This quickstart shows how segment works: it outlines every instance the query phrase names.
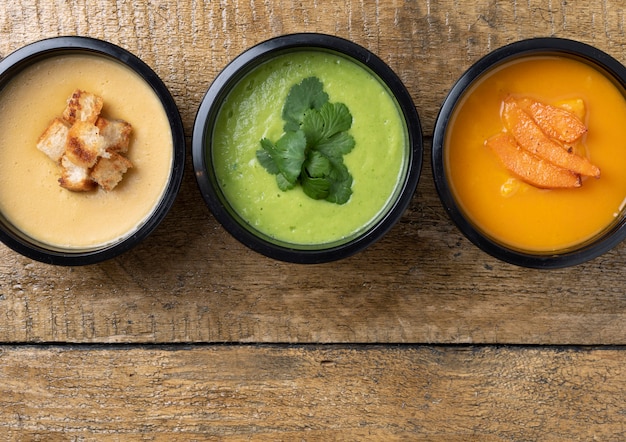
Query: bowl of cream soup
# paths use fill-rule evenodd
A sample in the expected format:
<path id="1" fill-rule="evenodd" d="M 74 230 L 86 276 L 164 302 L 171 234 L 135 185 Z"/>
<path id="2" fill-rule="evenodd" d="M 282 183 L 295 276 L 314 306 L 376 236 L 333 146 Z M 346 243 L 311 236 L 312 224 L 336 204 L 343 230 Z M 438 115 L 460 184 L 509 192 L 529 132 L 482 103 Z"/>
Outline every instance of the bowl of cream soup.
<path id="1" fill-rule="evenodd" d="M 626 163 L 626 69 L 620 62 L 598 49 L 577 41 L 555 38 L 536 38 L 513 43 L 489 53 L 469 68 L 452 88 L 443 103 L 434 128 L 432 166 L 436 187 L 445 209 L 462 233 L 482 250 L 508 263 L 531 268 L 558 268 L 576 265 L 593 259 L 619 244 L 626 235 L 626 175 L 623 168 Z"/>
<path id="2" fill-rule="evenodd" d="M 183 128 L 176 104 L 165 85 L 148 65 L 127 50 L 108 42 L 91 38 L 71 36 L 46 39 L 24 46 L 0 60 L 0 240 L 9 247 L 30 258 L 54 265 L 86 265 L 113 258 L 135 246 L 156 228 L 168 212 L 178 192 L 183 175 L 185 152 Z"/>
<path id="3" fill-rule="evenodd" d="M 344 258 L 364 249 L 382 237 L 397 222 L 412 199 L 420 175 L 422 159 L 422 135 L 418 115 L 408 92 L 399 78 L 380 58 L 357 44 L 334 36 L 319 34 L 290 34 L 265 41 L 245 51 L 225 67 L 210 86 L 198 110 L 192 138 L 193 163 L 200 191 L 210 210 L 225 229 L 246 246 L 271 258 L 294 263 L 322 263 Z"/>

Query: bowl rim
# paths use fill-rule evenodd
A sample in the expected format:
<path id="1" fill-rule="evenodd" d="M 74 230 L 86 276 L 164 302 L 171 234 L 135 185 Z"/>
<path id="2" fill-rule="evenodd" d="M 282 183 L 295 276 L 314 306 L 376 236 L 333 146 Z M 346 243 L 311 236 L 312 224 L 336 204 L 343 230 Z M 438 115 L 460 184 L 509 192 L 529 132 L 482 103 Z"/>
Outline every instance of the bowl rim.
<path id="1" fill-rule="evenodd" d="M 337 36 L 319 33 L 293 33 L 270 38 L 245 50 L 227 64 L 215 78 L 202 99 L 195 118 L 192 140 L 192 160 L 198 186 L 204 200 L 212 214 L 231 235 L 247 247 L 270 258 L 282 261 L 303 264 L 324 263 L 346 258 L 368 247 L 381 238 L 394 226 L 408 206 L 414 195 L 421 172 L 423 156 L 423 139 L 420 119 L 410 94 L 398 76 L 381 58 L 359 44 Z M 206 163 L 205 142 L 222 99 L 241 78 L 261 63 L 280 54 L 299 50 L 322 50 L 336 53 L 353 60 L 380 78 L 394 97 L 405 121 L 409 148 L 406 176 L 398 191 L 398 197 L 382 217 L 362 234 L 348 242 L 322 249 L 311 249 L 278 241 L 274 242 L 257 236 L 233 219 L 219 193 L 211 183 L 212 168 Z"/>
<path id="2" fill-rule="evenodd" d="M 613 57 L 601 50 L 588 44 L 571 39 L 555 37 L 535 37 L 514 42 L 501 47 L 487 54 L 471 65 L 453 85 L 442 104 L 435 122 L 432 147 L 431 166 L 436 188 L 442 204 L 448 215 L 464 236 L 483 251 L 500 260 L 517 266 L 541 269 L 554 269 L 568 267 L 584 263 L 601 255 L 613 248 L 626 238 L 626 217 L 601 232 L 602 238 L 596 241 L 592 239 L 560 252 L 535 253 L 518 250 L 497 242 L 481 232 L 468 221 L 456 201 L 447 183 L 443 152 L 446 131 L 449 120 L 455 109 L 458 100 L 471 85 L 487 72 L 503 64 L 520 58 L 544 55 L 560 55 L 583 61 L 603 71 L 605 75 L 624 88 L 626 87 L 626 67 Z"/>
<path id="3" fill-rule="evenodd" d="M 183 176 L 186 152 L 183 122 L 173 97 L 165 84 L 149 65 L 128 50 L 108 41 L 86 36 L 59 36 L 47 38 L 30 43 L 17 49 L 0 60 L 0 88 L 25 68 L 42 60 L 59 55 L 84 53 L 108 58 L 126 66 L 140 76 L 154 91 L 166 112 L 172 133 L 173 150 L 172 167 L 167 185 L 160 200 L 151 213 L 138 228 L 129 235 L 123 236 L 121 240 L 92 249 L 63 250 L 55 247 L 28 241 L 27 237 L 5 227 L 5 223 L 0 221 L 0 241 L 15 251 L 27 257 L 46 264 L 66 266 L 90 265 L 116 257 L 134 247 L 156 229 L 169 211 L 179 191 Z"/>

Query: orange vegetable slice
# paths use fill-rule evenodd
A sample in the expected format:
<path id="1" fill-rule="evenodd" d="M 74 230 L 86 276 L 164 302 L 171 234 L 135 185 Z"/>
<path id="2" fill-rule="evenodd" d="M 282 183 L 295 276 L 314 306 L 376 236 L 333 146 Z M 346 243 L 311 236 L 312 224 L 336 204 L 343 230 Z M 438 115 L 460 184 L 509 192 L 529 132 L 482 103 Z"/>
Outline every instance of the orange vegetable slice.
<path id="1" fill-rule="evenodd" d="M 571 113 L 575 115 L 580 121 L 584 120 L 586 113 L 586 109 L 585 102 L 580 98 L 571 98 L 567 99 L 563 99 L 556 102 L 553 104 L 557 107 L 566 110 Z"/>
<path id="2" fill-rule="evenodd" d="M 553 189 L 560 188 L 573 188 L 582 186 L 580 176 L 568 170 L 554 165 L 533 155 L 529 152 L 519 146 L 513 136 L 504 132 L 490 138 L 485 142 L 486 146 L 494 152 L 501 161 L 506 169 L 523 181 L 536 187 Z"/>
<path id="3" fill-rule="evenodd" d="M 544 132 L 548 136 L 564 143 L 573 143 L 582 137 L 587 131 L 585 124 L 573 113 L 565 109 L 528 99 L 522 99 L 517 102 L 531 117 Z"/>
<path id="4" fill-rule="evenodd" d="M 569 170 L 577 174 L 599 178 L 600 174 L 600 169 L 594 165 L 586 158 L 578 155 L 565 149 L 562 145 L 548 137 L 533 119 L 512 99 L 508 99 L 504 102 L 502 114 L 505 125 L 520 146 L 535 155 L 558 166 Z"/>

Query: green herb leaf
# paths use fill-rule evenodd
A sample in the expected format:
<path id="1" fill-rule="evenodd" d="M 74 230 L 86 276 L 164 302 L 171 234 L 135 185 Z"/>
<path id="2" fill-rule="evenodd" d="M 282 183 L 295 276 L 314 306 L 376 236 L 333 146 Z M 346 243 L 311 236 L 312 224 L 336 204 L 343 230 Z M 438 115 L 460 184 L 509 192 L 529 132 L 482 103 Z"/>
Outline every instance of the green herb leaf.
<path id="1" fill-rule="evenodd" d="M 256 155 L 260 163 L 269 173 L 276 174 L 281 173 L 286 180 L 292 183 L 296 182 L 301 171 L 302 165 L 305 159 L 306 139 L 302 130 L 295 132 L 287 132 L 274 144 L 269 140 L 265 138 L 261 140 L 261 145 L 263 149 L 258 151 Z"/>
<path id="2" fill-rule="evenodd" d="M 331 164 L 328 158 L 324 156 L 324 155 L 317 151 L 311 150 L 304 164 L 305 169 L 309 176 L 314 178 L 323 177 L 329 174 L 331 170 Z"/>
<path id="3" fill-rule="evenodd" d="M 316 146 L 322 139 L 324 135 L 324 131 L 325 123 L 322 114 L 316 109 L 309 109 L 304 113 L 301 126 L 301 130 L 304 132 L 309 146 Z"/>
<path id="4" fill-rule="evenodd" d="M 354 138 L 348 132 L 340 132 L 329 138 L 320 141 L 316 146 L 316 150 L 330 158 L 339 158 L 348 153 L 354 148 L 355 144 Z"/>
<path id="5" fill-rule="evenodd" d="M 314 146 L 326 139 L 350 129 L 352 122 L 352 117 L 347 107 L 341 103 L 325 103 L 319 111 L 316 109 L 310 109 L 304 113 L 302 123 L 302 129 L 306 134 L 309 145 Z"/>
<path id="6" fill-rule="evenodd" d="M 276 143 L 276 149 L 277 155 L 272 157 L 280 171 L 290 183 L 295 183 L 299 176 L 305 159 L 306 139 L 304 133 L 300 130 L 294 132 L 290 131 L 285 133 Z"/>
<path id="7" fill-rule="evenodd" d="M 322 177 L 310 177 L 305 173 L 302 177 L 302 187 L 305 194 L 311 198 L 316 199 L 325 199 L 328 197 L 331 185 L 330 181 L 326 178 Z"/>
<path id="8" fill-rule="evenodd" d="M 262 149 L 259 149 L 256 153 L 257 159 L 262 166 L 271 174 L 275 175 L 281 172 L 272 157 L 270 152 L 275 152 L 275 147 L 271 141 L 265 138 L 260 141 L 261 143 Z"/>
<path id="9" fill-rule="evenodd" d="M 333 167 L 328 177 L 330 184 L 329 194 L 326 198 L 327 201 L 338 204 L 344 204 L 349 200 L 352 194 L 352 190 L 351 188 L 353 180 L 348 170 L 341 159 L 338 161 L 333 161 Z"/>
<path id="10" fill-rule="evenodd" d="M 352 117 L 347 107 L 342 103 L 327 103 L 320 108 L 320 113 L 324 122 L 324 128 L 323 137 L 328 138 L 340 132 L 347 131 L 349 130 L 352 124 Z"/>
<path id="11" fill-rule="evenodd" d="M 319 79 L 315 77 L 309 77 L 304 79 L 298 84 L 292 87 L 288 93 L 282 113 L 282 117 L 286 123 L 284 129 L 286 131 L 294 131 L 299 129 L 301 123 L 305 112 L 309 109 L 320 109 L 324 103 L 328 102 L 328 97 L 327 93 L 323 91 L 323 85 Z"/>
<path id="12" fill-rule="evenodd" d="M 345 204 L 351 197 L 353 179 L 343 161 L 343 156 L 351 151 L 355 145 L 354 139 L 348 132 L 352 124 L 352 117 L 347 107 L 341 103 L 328 103 L 328 96 L 323 90 L 323 84 L 315 77 L 309 77 L 291 88 L 283 108 L 284 132 L 280 139 L 275 143 L 265 138 L 261 140 L 261 148 L 256 154 L 259 163 L 270 173 L 275 175 L 279 189 L 285 191 L 294 188 L 299 182 L 305 194 L 314 199 L 324 199 L 332 203 Z"/>
<path id="13" fill-rule="evenodd" d="M 285 177 L 282 173 L 278 173 L 276 177 L 277 184 L 279 188 L 281 191 L 285 191 L 293 189 L 296 185 L 296 183 L 295 182 L 291 182 L 285 178 Z"/>

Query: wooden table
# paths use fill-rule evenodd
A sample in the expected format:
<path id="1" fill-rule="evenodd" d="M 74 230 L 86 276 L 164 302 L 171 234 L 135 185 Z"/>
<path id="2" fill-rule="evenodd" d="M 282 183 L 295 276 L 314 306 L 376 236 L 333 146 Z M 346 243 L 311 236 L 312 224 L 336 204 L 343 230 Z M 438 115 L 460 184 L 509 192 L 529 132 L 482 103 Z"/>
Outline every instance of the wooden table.
<path id="1" fill-rule="evenodd" d="M 434 187 L 427 150 L 419 187 L 406 214 L 387 236 L 366 251 L 334 264 L 301 266 L 274 261 L 248 250 L 225 232 L 202 203 L 189 160 L 180 196 L 161 226 L 138 247 L 120 257 L 98 265 L 71 268 L 43 265 L 0 247 L 0 439 L 5 440 L 387 440 L 585 440 L 626 441 L 626 297 L 626 243 L 587 264 L 562 270 L 544 271 L 514 267 L 489 257 L 464 238 L 444 213 Z M 348 38 L 378 54 L 398 73 L 411 93 L 422 121 L 428 150 L 438 108 L 452 84 L 476 59 L 504 44 L 532 36 L 560 36 L 590 43 L 626 63 L 625 13 L 622 0 L 595 2 L 505 2 L 484 0 L 295 2 L 285 0 L 216 2 L 172 0 L 111 2 L 91 0 L 56 2 L 5 2 L 0 11 L 0 57 L 34 40 L 57 35 L 87 35 L 111 41 L 140 56 L 162 77 L 177 101 L 189 139 L 199 101 L 218 72 L 243 50 L 267 38 L 293 32 L 316 31 Z"/>

